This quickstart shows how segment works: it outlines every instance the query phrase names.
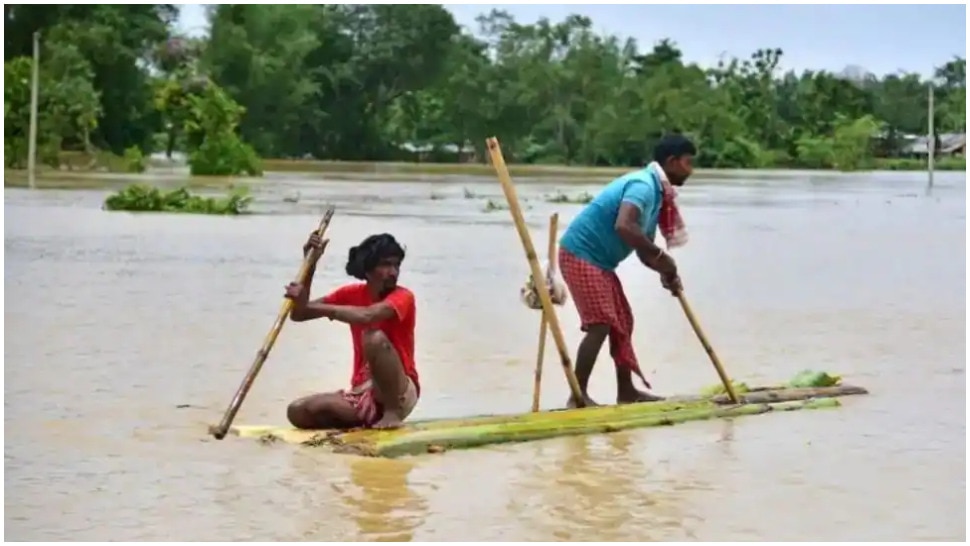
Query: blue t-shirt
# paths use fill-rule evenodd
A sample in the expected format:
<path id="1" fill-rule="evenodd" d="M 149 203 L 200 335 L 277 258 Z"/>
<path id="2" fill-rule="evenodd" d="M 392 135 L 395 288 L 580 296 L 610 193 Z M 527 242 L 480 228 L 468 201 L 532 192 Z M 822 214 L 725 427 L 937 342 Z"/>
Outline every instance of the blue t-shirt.
<path id="1" fill-rule="evenodd" d="M 560 241 L 561 247 L 572 254 L 611 272 L 634 251 L 616 234 L 615 225 L 621 202 L 633 203 L 640 211 L 639 223 L 644 233 L 649 239 L 654 240 L 662 198 L 662 185 L 656 174 L 650 169 L 645 168 L 624 175 L 610 182 L 570 223 Z"/>

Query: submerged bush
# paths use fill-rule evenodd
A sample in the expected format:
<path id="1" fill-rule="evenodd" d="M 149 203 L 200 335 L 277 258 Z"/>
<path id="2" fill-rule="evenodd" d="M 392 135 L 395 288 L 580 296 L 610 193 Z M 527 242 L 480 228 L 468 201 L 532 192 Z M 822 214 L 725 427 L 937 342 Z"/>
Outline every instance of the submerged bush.
<path id="1" fill-rule="evenodd" d="M 262 176 L 262 169 L 260 159 L 251 146 L 241 140 L 234 134 L 221 134 L 206 137 L 198 148 L 191 152 L 189 159 L 191 174 L 196 175 L 225 176 L 237 175 Z"/>
<path id="2" fill-rule="evenodd" d="M 190 194 L 188 190 L 183 187 L 167 192 L 163 192 L 157 188 L 141 184 L 132 184 L 106 198 L 103 209 L 113 211 L 166 212 L 222 215 L 224 214 L 235 215 L 245 213 L 253 198 L 245 187 L 233 189 L 225 198 L 205 197 Z"/>
<path id="3" fill-rule="evenodd" d="M 132 146 L 125 149 L 123 157 L 126 172 L 141 173 L 146 170 L 146 158 L 138 146 Z"/>

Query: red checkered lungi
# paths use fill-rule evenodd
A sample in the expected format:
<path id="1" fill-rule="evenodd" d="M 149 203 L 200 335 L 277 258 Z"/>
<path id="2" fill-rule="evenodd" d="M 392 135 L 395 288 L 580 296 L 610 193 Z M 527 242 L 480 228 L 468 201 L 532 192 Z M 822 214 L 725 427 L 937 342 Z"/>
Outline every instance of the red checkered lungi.
<path id="1" fill-rule="evenodd" d="M 372 379 L 368 378 L 364 382 L 354 386 L 349 390 L 341 390 L 337 393 L 347 402 L 353 406 L 357 415 L 364 427 L 370 428 L 384 416 L 384 406 L 378 399 Z M 413 378 L 408 377 L 408 386 L 405 392 L 401 394 L 400 403 L 404 413 L 401 417 L 406 418 L 414 408 L 419 398 L 419 391 Z M 369 370 L 367 373 L 369 378 Z"/>
<path id="2" fill-rule="evenodd" d="M 572 254 L 560 247 L 558 257 L 561 273 L 579 313 L 581 321 L 581 327 L 584 332 L 593 324 L 609 324 L 610 353 L 617 367 L 631 369 L 650 389 L 650 384 L 640 370 L 632 343 L 632 334 L 634 323 L 634 317 L 620 281 L 615 272 L 605 270 Z"/>
<path id="3" fill-rule="evenodd" d="M 358 417 L 365 426 L 370 427 L 379 420 L 383 415 L 383 410 L 379 405 L 375 397 L 375 392 L 369 380 L 363 385 L 350 390 L 344 390 L 338 391 L 342 398 L 352 405 L 355 409 Z"/>

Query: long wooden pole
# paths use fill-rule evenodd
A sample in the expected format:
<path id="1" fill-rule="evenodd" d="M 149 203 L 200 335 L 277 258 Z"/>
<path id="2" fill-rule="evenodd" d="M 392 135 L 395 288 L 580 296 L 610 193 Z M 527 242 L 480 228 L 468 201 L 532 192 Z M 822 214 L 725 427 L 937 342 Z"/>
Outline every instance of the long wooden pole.
<path id="1" fill-rule="evenodd" d="M 927 147 L 928 157 L 927 162 L 928 178 L 926 191 L 928 195 L 932 190 L 934 183 L 934 173 L 936 146 L 934 113 L 935 115 L 934 99 L 934 88 L 931 82 L 928 92 L 928 134 Z"/>
<path id="2" fill-rule="evenodd" d="M 690 323 L 713 364 L 718 375 L 721 380 L 732 403 L 736 404 L 740 404 L 739 399 L 719 359 L 713 349 L 694 314 L 691 309 L 682 291 L 677 293 L 677 297 Z"/>
<path id="3" fill-rule="evenodd" d="M 257 353 L 254 361 L 228 407 L 219 425 L 209 428 L 209 432 L 217 439 L 221 440 L 225 437 L 234 418 L 273 346 L 292 308 L 293 302 L 290 298 L 284 298 L 284 302 L 272 327 L 267 335 L 261 348 Z M 317 234 L 322 238 L 329 224 L 334 213 L 334 208 L 331 204 L 327 209 L 318 227 Z M 309 252 L 302 263 L 295 282 L 303 283 L 310 268 Z"/>
<path id="4" fill-rule="evenodd" d="M 532 404 L 532 412 L 539 412 L 541 384 L 545 345 L 547 336 L 548 323 L 544 314 L 540 314 L 540 329 L 537 359 L 534 376 L 534 386 Z M 549 228 L 548 251 L 548 258 L 550 271 L 555 271 L 556 265 L 557 234 L 558 232 L 558 213 L 554 213 L 550 218 Z"/>
<path id="5" fill-rule="evenodd" d="M 532 277 L 543 308 L 543 313 L 551 331 L 558 350 L 563 370 L 577 407 L 585 407 L 585 402 L 577 379 L 572 368 L 572 364 L 563 334 L 554 309 L 545 279 L 540 267 L 534 246 L 524 220 L 520 205 L 497 139 L 492 136 L 486 140 L 487 146 L 493 165 L 503 189 L 514 223 L 519 235 L 528 261 L 531 269 Z"/>
<path id="6" fill-rule="evenodd" d="M 35 172 L 36 168 L 36 149 L 38 117 L 39 71 L 40 52 L 39 51 L 39 31 L 33 32 L 33 57 L 31 87 L 29 132 L 28 143 L 28 187 L 33 190 L 36 186 Z"/>

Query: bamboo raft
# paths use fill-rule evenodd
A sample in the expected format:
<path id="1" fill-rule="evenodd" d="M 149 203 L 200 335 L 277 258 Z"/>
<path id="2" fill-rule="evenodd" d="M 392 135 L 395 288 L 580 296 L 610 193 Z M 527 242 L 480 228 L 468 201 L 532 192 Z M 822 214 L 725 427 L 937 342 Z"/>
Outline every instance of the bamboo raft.
<path id="1" fill-rule="evenodd" d="M 691 421 L 728 418 L 777 412 L 840 407 L 839 397 L 868 394 L 867 389 L 848 385 L 837 385 L 825 387 L 794 388 L 785 386 L 756 388 L 738 394 L 741 404 L 731 404 L 726 394 L 679 396 L 660 402 L 534 412 L 515 415 L 497 415 L 455 419 L 416 421 L 394 430 L 359 429 L 348 431 L 324 430 L 302 430 L 288 427 L 239 425 L 231 428 L 231 433 L 242 438 L 256 439 L 265 443 L 278 442 L 327 448 L 336 453 L 373 457 L 397 457 L 507 443 L 524 442 L 566 436 L 614 432 L 631 429 L 672 425 Z"/>

